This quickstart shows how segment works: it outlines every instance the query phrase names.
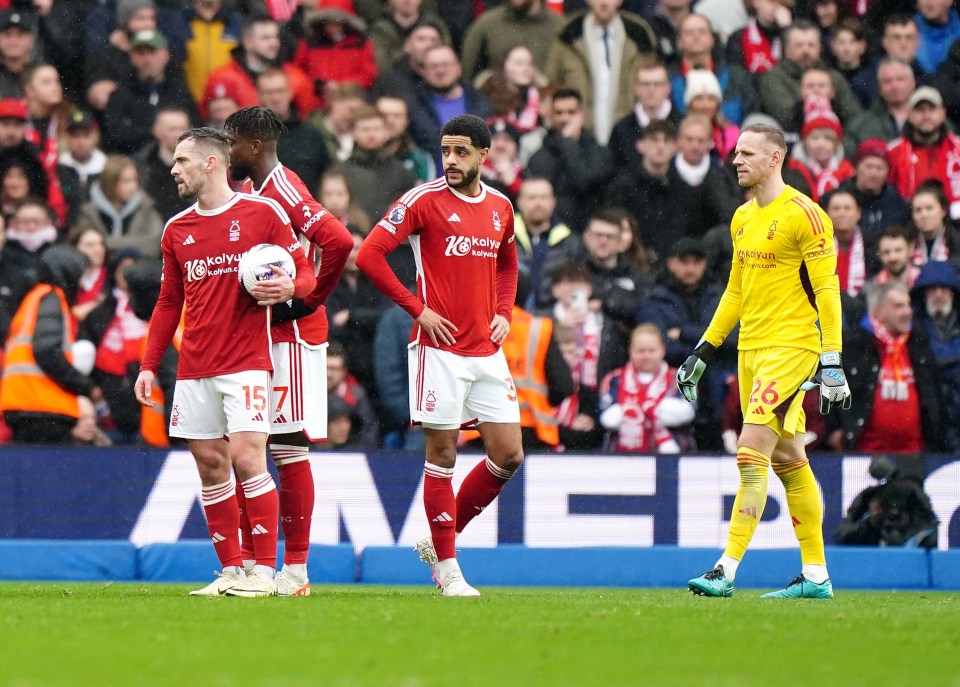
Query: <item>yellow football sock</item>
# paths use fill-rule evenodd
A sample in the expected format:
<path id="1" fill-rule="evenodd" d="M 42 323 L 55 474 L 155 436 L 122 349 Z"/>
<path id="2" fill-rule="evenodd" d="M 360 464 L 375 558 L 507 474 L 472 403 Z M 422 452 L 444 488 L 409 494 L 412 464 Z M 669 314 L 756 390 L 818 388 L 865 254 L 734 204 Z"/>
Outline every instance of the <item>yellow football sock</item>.
<path id="1" fill-rule="evenodd" d="M 823 508 L 820 492 L 808 460 L 804 459 L 799 461 L 772 464 L 774 471 L 784 485 L 789 510 L 800 547 L 802 564 L 807 565 L 825 565 L 824 543 L 822 530 Z"/>
<path id="2" fill-rule="evenodd" d="M 754 534 L 763 512 L 767 497 L 768 472 L 770 464 L 770 458 L 752 449 L 740 447 L 737 453 L 737 463 L 740 474 L 740 483 L 733 507 L 728 542 L 724 554 L 741 561 Z"/>

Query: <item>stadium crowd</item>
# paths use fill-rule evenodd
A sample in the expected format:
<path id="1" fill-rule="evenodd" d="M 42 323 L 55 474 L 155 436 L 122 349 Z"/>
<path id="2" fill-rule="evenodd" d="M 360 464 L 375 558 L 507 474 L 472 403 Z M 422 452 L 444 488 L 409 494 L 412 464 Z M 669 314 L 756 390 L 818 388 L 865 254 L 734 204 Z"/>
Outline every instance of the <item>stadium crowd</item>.
<path id="1" fill-rule="evenodd" d="M 192 125 L 220 126 L 237 108 L 258 104 L 277 112 L 289 130 L 279 140 L 279 157 L 353 233 L 355 250 L 326 306 L 330 323 L 328 448 L 421 448 L 422 436 L 408 427 L 406 346 L 412 321 L 357 269 L 354 257 L 368 231 L 402 193 L 437 176 L 441 124 L 464 112 L 487 118 L 494 136 L 481 178 L 514 200 L 521 276 L 511 336 L 504 347 L 516 379 L 522 379 L 524 440 L 528 448 L 629 452 L 734 451 L 740 424 L 735 337 L 728 338 L 705 377 L 698 408 L 682 402 L 672 380 L 715 311 L 733 258 L 730 219 L 746 197 L 730 164 L 741 126 L 770 122 L 784 129 L 791 147 L 785 180 L 820 204 L 834 223 L 844 314 L 844 354 L 855 404 L 850 412 L 819 416 L 814 393 L 807 412 L 809 449 L 906 453 L 960 450 L 960 229 L 960 13 L 947 0 L 245 0 L 0 0 L 0 332 L 4 345 L 0 441 L 166 445 L 165 418 L 132 400 L 143 343 L 159 287 L 158 247 L 165 222 L 185 208 L 170 174 L 177 137 Z M 413 290 L 416 270 L 410 252 L 397 251 L 392 267 Z M 160 387 L 172 388 L 177 350 L 172 346 L 159 376 Z"/>

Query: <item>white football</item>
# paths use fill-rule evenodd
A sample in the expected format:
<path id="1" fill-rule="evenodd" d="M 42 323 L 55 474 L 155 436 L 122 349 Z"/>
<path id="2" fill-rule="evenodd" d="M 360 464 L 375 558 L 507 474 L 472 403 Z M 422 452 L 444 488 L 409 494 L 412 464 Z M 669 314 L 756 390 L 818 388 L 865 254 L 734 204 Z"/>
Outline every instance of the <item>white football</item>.
<path id="1" fill-rule="evenodd" d="M 293 279 L 296 275 L 296 269 L 294 261 L 289 252 L 282 247 L 274 244 L 263 243 L 253 246 L 240 259 L 237 272 L 239 281 L 248 294 L 257 282 L 272 279 L 275 275 L 271 269 L 274 265 L 284 270 Z"/>

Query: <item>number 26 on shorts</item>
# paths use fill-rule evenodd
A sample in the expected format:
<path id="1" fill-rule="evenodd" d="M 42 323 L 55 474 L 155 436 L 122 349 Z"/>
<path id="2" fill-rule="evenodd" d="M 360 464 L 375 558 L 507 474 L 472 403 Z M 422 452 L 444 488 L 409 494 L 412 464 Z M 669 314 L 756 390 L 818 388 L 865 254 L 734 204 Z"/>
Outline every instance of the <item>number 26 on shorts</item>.
<path id="1" fill-rule="evenodd" d="M 766 405 L 775 406 L 779 401 L 779 395 L 775 388 L 778 382 L 772 381 L 764 386 L 763 381 L 757 378 L 754 382 L 749 401 L 749 403 L 754 404 L 760 402 Z"/>

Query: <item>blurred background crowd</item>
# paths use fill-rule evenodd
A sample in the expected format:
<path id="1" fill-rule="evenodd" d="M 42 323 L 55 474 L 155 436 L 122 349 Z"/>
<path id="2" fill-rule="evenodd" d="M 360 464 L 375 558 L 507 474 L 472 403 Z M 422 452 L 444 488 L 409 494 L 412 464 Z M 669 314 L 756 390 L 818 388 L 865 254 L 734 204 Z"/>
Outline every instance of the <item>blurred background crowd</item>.
<path id="1" fill-rule="evenodd" d="M 960 450 L 960 276 L 960 137 L 960 17 L 952 0 L 148 0 L 0 0 L 0 333 L 4 346 L 0 441 L 167 445 L 164 416 L 138 407 L 131 392 L 159 283 L 159 241 L 165 221 L 186 207 L 169 175 L 176 138 L 191 125 L 220 126 L 236 108 L 259 104 L 278 112 L 290 131 L 280 140 L 279 157 L 352 232 L 356 247 L 399 194 L 439 175 L 438 134 L 444 121 L 466 112 L 488 120 L 494 137 L 481 177 L 514 200 L 521 281 L 507 353 L 521 395 L 527 449 L 661 452 L 733 450 L 740 421 L 734 332 L 708 370 L 698 408 L 678 400 L 672 377 L 711 320 L 733 259 L 729 221 L 746 196 L 730 164 L 741 127 L 774 122 L 786 132 L 790 150 L 785 179 L 822 205 L 834 222 L 845 319 L 845 364 L 855 400 L 852 411 L 825 417 L 808 410 L 808 448 L 895 453 Z M 326 307 L 331 326 L 328 374 L 330 448 L 418 448 L 422 438 L 408 427 L 406 345 L 412 320 L 378 292 L 355 267 L 354 254 Z M 390 257 L 412 290 L 416 276 L 412 255 L 402 249 Z M 160 384 L 169 391 L 177 365 L 173 345 Z"/>

